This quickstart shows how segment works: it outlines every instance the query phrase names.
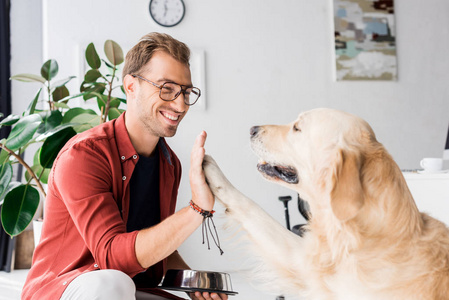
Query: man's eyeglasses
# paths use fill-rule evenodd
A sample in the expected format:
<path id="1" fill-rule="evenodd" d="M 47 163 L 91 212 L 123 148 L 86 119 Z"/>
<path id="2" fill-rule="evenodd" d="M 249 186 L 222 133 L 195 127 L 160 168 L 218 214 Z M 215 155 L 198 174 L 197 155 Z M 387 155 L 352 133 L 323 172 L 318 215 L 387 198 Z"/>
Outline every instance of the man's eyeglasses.
<path id="1" fill-rule="evenodd" d="M 130 74 L 132 77 L 140 79 L 147 82 L 160 89 L 159 98 L 165 101 L 173 101 L 182 93 L 184 96 L 184 103 L 189 106 L 191 106 L 195 104 L 201 95 L 200 88 L 183 86 L 173 82 L 166 82 L 161 85 L 159 85 L 139 75 Z"/>

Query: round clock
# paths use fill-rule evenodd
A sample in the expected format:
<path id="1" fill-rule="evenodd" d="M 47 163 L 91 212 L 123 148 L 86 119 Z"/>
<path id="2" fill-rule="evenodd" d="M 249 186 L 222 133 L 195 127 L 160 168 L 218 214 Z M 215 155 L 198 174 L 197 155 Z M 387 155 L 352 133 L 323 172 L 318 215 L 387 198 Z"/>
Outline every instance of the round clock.
<path id="1" fill-rule="evenodd" d="M 185 6 L 183 0 L 151 0 L 149 6 L 149 11 L 152 18 L 156 23 L 162 26 L 167 27 L 172 27 L 180 23 L 184 17 L 185 11 Z"/>

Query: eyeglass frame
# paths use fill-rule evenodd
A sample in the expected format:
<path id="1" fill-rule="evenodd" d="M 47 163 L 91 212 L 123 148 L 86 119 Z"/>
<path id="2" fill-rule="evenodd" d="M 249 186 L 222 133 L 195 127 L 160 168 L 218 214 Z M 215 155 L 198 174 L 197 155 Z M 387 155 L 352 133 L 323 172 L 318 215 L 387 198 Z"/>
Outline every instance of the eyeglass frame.
<path id="1" fill-rule="evenodd" d="M 189 106 L 192 106 L 197 102 L 201 95 L 201 91 L 199 88 L 191 86 L 181 85 L 175 82 L 169 81 L 165 82 L 161 85 L 159 85 L 139 75 L 135 74 L 128 74 L 134 78 L 138 78 L 153 85 L 154 86 L 160 89 L 159 96 L 160 99 L 168 102 L 173 101 L 177 99 L 181 93 L 184 95 L 184 103 Z M 168 83 L 175 84 L 179 86 L 180 86 L 181 90 L 177 93 L 173 99 L 169 100 L 163 99 L 161 95 L 163 86 Z M 194 88 L 198 90 L 198 96 L 194 103 L 187 103 L 186 100 L 185 93 L 187 92 L 186 88 Z"/>

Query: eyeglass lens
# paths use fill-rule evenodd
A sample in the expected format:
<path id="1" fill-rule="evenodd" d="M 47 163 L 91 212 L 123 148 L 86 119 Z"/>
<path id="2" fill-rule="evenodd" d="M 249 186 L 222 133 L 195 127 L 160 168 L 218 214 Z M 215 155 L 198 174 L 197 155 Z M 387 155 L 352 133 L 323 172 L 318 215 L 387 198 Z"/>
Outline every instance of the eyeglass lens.
<path id="1" fill-rule="evenodd" d="M 182 92 L 184 95 L 184 100 L 187 105 L 193 105 L 198 99 L 200 95 L 200 92 L 198 88 L 193 87 L 189 87 L 185 89 L 182 89 L 182 87 L 176 83 L 166 82 L 161 87 L 160 95 L 161 99 L 167 101 L 171 101 L 178 97 Z"/>

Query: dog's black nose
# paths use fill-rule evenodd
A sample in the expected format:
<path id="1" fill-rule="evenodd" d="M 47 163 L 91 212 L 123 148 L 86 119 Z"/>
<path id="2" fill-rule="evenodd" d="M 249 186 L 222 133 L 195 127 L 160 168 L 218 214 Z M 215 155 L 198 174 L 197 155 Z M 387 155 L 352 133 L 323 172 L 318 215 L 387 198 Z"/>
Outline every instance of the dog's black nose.
<path id="1" fill-rule="evenodd" d="M 260 126 L 253 126 L 252 128 L 251 126 L 250 132 L 250 136 L 253 137 L 257 135 L 260 130 Z"/>

